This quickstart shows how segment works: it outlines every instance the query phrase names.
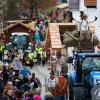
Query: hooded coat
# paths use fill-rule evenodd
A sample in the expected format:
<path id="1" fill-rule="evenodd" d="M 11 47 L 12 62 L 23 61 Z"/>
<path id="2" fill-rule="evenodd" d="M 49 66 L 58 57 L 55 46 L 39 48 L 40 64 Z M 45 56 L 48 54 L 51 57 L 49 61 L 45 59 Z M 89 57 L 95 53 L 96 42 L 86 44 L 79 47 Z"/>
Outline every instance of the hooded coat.
<path id="1" fill-rule="evenodd" d="M 41 42 L 40 41 L 40 36 L 38 31 L 36 31 L 34 37 L 34 39 L 35 43 Z"/>
<path id="2" fill-rule="evenodd" d="M 64 77 L 63 76 L 59 76 L 58 79 L 58 81 L 56 85 L 55 86 L 55 94 L 57 97 L 60 96 L 65 96 L 67 89 L 68 85 Z"/>

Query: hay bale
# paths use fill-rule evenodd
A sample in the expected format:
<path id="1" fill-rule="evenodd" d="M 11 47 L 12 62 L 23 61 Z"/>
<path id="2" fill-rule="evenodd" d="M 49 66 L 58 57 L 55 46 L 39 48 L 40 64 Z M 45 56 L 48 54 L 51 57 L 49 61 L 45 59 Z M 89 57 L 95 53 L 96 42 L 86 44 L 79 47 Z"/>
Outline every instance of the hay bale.
<path id="1" fill-rule="evenodd" d="M 87 31 L 86 32 L 82 32 L 81 31 L 80 36 L 79 40 L 80 38 L 81 49 L 84 50 L 90 50 L 94 48 L 92 47 L 99 44 L 99 41 L 97 37 L 96 36 L 95 34 L 93 38 L 93 44 L 92 41 L 92 33 Z M 64 38 L 63 43 L 67 46 L 65 47 L 73 46 L 79 49 L 79 42 L 80 41 L 76 40 L 69 35 L 68 34 L 64 34 L 63 37 Z M 70 33 L 71 35 L 78 39 L 79 35 L 77 31 L 74 31 Z"/>
<path id="2" fill-rule="evenodd" d="M 72 38 L 72 37 L 65 33 L 63 36 L 64 39 L 63 42 L 67 47 L 70 46 L 75 46 L 78 42 L 78 41 Z M 77 38 L 78 36 L 78 35 L 77 31 L 74 31 L 70 33 L 71 35 Z"/>

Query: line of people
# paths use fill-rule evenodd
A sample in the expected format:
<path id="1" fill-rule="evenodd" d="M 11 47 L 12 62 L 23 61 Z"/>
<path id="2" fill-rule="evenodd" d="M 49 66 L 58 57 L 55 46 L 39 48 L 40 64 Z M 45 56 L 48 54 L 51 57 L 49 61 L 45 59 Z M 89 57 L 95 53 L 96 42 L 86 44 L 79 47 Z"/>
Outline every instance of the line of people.
<path id="1" fill-rule="evenodd" d="M 34 64 L 41 65 L 41 63 L 43 67 L 47 61 L 47 51 L 44 49 L 46 48 L 44 48 L 39 44 L 38 44 L 33 51 L 28 52 L 24 53 L 23 58 L 23 64 L 27 66 L 30 66 L 32 68 L 33 65 L 34 67 Z"/>
<path id="2" fill-rule="evenodd" d="M 40 81 L 39 78 L 36 77 L 34 71 L 32 74 L 30 71 L 26 66 L 21 68 L 20 70 L 16 70 L 12 68 L 14 67 L 10 64 L 7 66 L 5 66 L 1 61 L 0 63 L 0 100 L 33 100 L 37 100 L 37 99 L 35 99 L 36 97 L 36 96 L 40 98 L 41 98 L 41 90 L 42 86 Z M 40 100 L 39 98 L 38 100 L 39 100 Z"/>

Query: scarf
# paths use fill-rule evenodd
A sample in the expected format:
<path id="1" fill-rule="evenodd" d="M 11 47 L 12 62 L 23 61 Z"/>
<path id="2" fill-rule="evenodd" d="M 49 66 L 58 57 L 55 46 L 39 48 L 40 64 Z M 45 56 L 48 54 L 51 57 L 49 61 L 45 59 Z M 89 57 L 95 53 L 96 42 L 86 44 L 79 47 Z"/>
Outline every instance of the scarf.
<path id="1" fill-rule="evenodd" d="M 53 80 L 54 78 L 54 76 L 50 76 L 50 79 Z"/>

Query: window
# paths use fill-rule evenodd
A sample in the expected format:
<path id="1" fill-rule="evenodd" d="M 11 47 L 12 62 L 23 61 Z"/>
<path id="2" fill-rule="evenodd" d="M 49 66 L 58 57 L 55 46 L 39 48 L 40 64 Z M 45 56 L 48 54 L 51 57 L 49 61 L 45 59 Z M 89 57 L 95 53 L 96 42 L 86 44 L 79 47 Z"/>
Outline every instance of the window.
<path id="1" fill-rule="evenodd" d="M 97 0 L 84 0 L 85 6 L 90 7 L 96 7 Z"/>
<path id="2" fill-rule="evenodd" d="M 13 42 L 17 44 L 19 43 L 26 44 L 26 36 L 14 36 Z"/>
<path id="3" fill-rule="evenodd" d="M 70 8 L 74 9 L 78 9 L 79 7 L 79 0 L 67 0 L 67 2 L 70 6 Z"/>

